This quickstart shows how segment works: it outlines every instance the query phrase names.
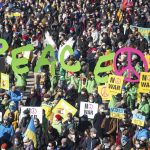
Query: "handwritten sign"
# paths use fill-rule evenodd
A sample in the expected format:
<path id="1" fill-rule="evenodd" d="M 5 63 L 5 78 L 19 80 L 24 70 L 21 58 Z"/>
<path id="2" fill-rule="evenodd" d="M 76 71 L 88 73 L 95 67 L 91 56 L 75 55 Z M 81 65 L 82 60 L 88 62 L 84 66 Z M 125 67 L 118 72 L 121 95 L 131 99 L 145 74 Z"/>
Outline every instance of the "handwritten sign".
<path id="1" fill-rule="evenodd" d="M 102 86 L 98 86 L 98 92 L 99 94 L 102 98 L 102 100 L 111 100 L 112 98 L 111 94 L 108 92 L 107 87 L 108 86 L 104 85 Z"/>
<path id="2" fill-rule="evenodd" d="M 93 119 L 95 115 L 98 111 L 98 104 L 85 102 L 80 102 L 80 117 L 84 116 L 82 115 L 86 115 L 89 117 L 87 118 Z"/>
<path id="3" fill-rule="evenodd" d="M 146 59 L 148 65 L 148 69 L 150 69 L 150 55 L 145 55 L 145 59 Z"/>
<path id="4" fill-rule="evenodd" d="M 124 119 L 125 115 L 124 113 L 124 109 L 122 108 L 110 108 L 110 116 L 111 118 Z"/>
<path id="5" fill-rule="evenodd" d="M 144 126 L 145 118 L 145 116 L 138 114 L 133 114 L 132 123 L 139 126 Z"/>
<path id="6" fill-rule="evenodd" d="M 40 122 L 41 123 L 42 123 L 43 113 L 43 111 L 41 107 L 21 107 L 21 112 L 19 120 L 20 122 L 21 120 L 24 116 L 24 112 L 23 114 L 24 110 L 28 109 L 29 111 L 30 109 L 30 116 L 33 116 L 33 118 L 38 118 Z"/>
<path id="7" fill-rule="evenodd" d="M 120 76 L 112 75 L 110 75 L 108 79 L 107 90 L 108 90 L 110 94 L 114 95 L 118 95 L 116 94 L 121 93 L 123 83 L 124 77 Z"/>
<path id="8" fill-rule="evenodd" d="M 147 93 L 150 92 L 150 73 L 146 72 L 141 72 L 140 75 L 140 79 L 139 88 L 139 92 L 143 93 Z"/>

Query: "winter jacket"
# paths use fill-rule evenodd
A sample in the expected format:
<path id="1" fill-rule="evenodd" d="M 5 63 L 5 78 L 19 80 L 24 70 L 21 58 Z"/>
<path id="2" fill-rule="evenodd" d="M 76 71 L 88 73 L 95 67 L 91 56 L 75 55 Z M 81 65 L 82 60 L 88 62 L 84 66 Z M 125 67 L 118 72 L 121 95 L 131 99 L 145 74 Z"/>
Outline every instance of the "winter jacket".
<path id="1" fill-rule="evenodd" d="M 141 138 L 148 139 L 149 137 L 148 130 L 146 129 L 140 129 L 142 130 L 137 130 L 135 133 L 134 138 L 138 140 L 141 140 Z"/>
<path id="2" fill-rule="evenodd" d="M 34 146 L 33 141 L 32 142 L 31 140 L 29 145 L 24 145 L 24 150 L 34 150 Z"/>
<path id="3" fill-rule="evenodd" d="M 10 91 L 7 92 L 7 94 L 11 97 L 11 101 L 14 101 L 16 103 L 16 107 L 18 107 L 18 103 L 22 98 L 22 97 L 19 91 L 18 90 L 14 91 L 14 92 L 10 90 Z"/>
<path id="4" fill-rule="evenodd" d="M 141 102 L 138 109 L 142 114 L 142 115 L 146 116 L 147 120 L 149 117 L 150 111 L 150 107 L 148 103 L 144 102 Z"/>
<path id="5" fill-rule="evenodd" d="M 35 127 L 36 131 L 35 130 L 36 135 L 37 147 L 38 150 L 41 150 L 42 145 L 41 144 L 42 130 L 42 128 L 40 124 L 39 126 Z"/>
<path id="6" fill-rule="evenodd" d="M 87 82 L 86 88 L 89 94 L 90 92 L 92 94 L 94 92 L 94 88 L 96 84 L 95 80 L 93 79 L 88 79 Z"/>
<path id="7" fill-rule="evenodd" d="M 14 134 L 14 130 L 12 125 L 10 125 L 4 126 L 2 123 L 0 126 L 0 132 L 1 130 L 0 135 L 0 139 L 3 140 L 10 141 Z"/>
<path id="8" fill-rule="evenodd" d="M 31 96 L 27 98 L 26 105 L 27 106 L 31 106 L 36 107 L 41 106 L 41 97 L 37 94 L 33 94 L 35 95 L 31 95 Z"/>
<path id="9" fill-rule="evenodd" d="M 62 133 L 62 123 L 60 122 L 53 122 L 52 124 L 53 128 L 55 128 L 58 132 L 60 136 Z"/>
<path id="10" fill-rule="evenodd" d="M 100 143 L 100 141 L 98 137 L 94 137 L 96 138 L 91 138 L 87 139 L 86 144 L 85 148 L 86 146 L 86 150 L 92 150 L 97 147 Z"/>
<path id="11" fill-rule="evenodd" d="M 106 116 L 102 113 L 101 115 L 100 112 L 97 112 L 99 113 L 95 114 L 93 121 L 93 125 L 94 127 L 97 131 L 97 135 L 100 137 L 104 136 L 102 134 L 102 130 L 101 125 L 103 121 L 103 120 L 105 117 Z"/>
<path id="12" fill-rule="evenodd" d="M 50 133 L 47 129 L 46 132 L 43 133 L 41 141 L 42 143 L 43 150 L 47 150 L 47 146 L 49 142 L 56 141 L 60 140 L 59 139 L 59 134 L 57 130 L 53 128 L 51 132 Z"/>

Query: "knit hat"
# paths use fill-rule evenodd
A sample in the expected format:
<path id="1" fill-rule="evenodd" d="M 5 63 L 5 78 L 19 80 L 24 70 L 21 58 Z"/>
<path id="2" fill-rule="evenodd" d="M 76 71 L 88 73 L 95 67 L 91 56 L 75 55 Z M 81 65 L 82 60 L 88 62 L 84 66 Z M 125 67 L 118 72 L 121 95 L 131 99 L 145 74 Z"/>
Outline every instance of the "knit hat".
<path id="1" fill-rule="evenodd" d="M 91 128 L 90 131 L 91 132 L 97 133 L 97 130 L 95 128 Z"/>
<path id="2" fill-rule="evenodd" d="M 57 121 L 61 121 L 62 120 L 62 116 L 58 114 L 57 115 L 56 113 L 55 118 Z"/>
<path id="3" fill-rule="evenodd" d="M 25 114 L 29 114 L 31 112 L 27 109 L 22 112 Z"/>
<path id="4" fill-rule="evenodd" d="M 70 28 L 70 31 L 74 32 L 76 30 L 73 28 L 74 27 Z"/>
<path id="5" fill-rule="evenodd" d="M 4 142 L 1 146 L 1 149 L 6 149 L 7 148 L 7 144 L 5 143 Z"/>

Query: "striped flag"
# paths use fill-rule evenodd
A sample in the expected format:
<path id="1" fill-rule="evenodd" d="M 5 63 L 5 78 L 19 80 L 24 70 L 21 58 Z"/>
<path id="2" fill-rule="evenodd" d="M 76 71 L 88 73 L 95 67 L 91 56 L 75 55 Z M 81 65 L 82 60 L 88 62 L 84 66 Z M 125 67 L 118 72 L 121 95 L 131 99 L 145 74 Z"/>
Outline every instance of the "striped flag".
<path id="1" fill-rule="evenodd" d="M 36 136 L 35 132 L 36 130 L 34 125 L 34 121 L 33 117 L 32 117 L 29 124 L 27 129 L 25 133 L 25 137 L 26 137 L 33 141 L 35 149 L 37 147 Z"/>

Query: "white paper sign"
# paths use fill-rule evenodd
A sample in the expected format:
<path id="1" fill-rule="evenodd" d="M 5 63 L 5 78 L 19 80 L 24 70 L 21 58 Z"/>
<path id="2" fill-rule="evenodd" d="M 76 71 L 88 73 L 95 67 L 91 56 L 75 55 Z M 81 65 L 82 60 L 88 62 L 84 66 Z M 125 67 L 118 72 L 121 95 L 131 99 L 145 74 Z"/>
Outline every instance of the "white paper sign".
<path id="1" fill-rule="evenodd" d="M 83 115 L 87 115 L 89 117 L 87 118 L 93 119 L 95 115 L 98 111 L 98 104 L 94 103 L 82 102 L 80 102 L 80 114 L 79 114 L 81 118 Z"/>
<path id="2" fill-rule="evenodd" d="M 31 110 L 30 111 L 30 116 L 33 116 L 33 118 L 38 118 L 41 124 L 42 122 L 43 114 L 42 116 L 43 112 L 43 111 L 41 107 L 21 107 L 21 112 L 19 120 L 20 122 L 21 120 L 24 116 L 24 115 L 23 111 L 27 109 Z"/>

